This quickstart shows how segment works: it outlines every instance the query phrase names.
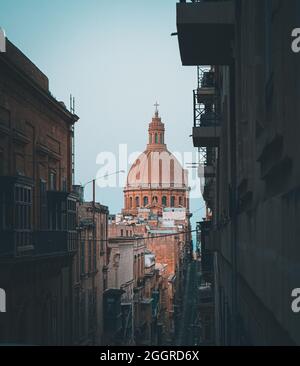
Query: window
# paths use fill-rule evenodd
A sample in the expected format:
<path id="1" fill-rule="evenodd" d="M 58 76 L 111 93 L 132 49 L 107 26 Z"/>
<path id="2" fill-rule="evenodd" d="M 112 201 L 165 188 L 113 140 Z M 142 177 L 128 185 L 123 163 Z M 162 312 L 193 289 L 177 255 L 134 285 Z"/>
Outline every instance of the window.
<path id="1" fill-rule="evenodd" d="M 139 201 L 139 197 L 136 197 L 135 199 L 136 203 L 136 207 L 139 207 L 140 206 Z"/>
<path id="2" fill-rule="evenodd" d="M 121 229 L 121 237 L 125 236 L 124 235 L 124 231 L 125 230 Z"/>
<path id="3" fill-rule="evenodd" d="M 133 201 L 132 197 L 130 197 L 129 202 L 129 207 L 132 208 Z"/>
<path id="4" fill-rule="evenodd" d="M 101 239 L 100 244 L 100 250 L 103 254 L 104 250 L 104 240 L 105 238 L 104 225 L 105 224 L 101 223 L 101 227 L 100 238 Z"/>
<path id="5" fill-rule="evenodd" d="M 179 205 L 182 206 L 183 201 L 181 195 L 179 198 Z"/>
<path id="6" fill-rule="evenodd" d="M 157 197 L 158 196 L 154 196 L 152 200 L 153 203 L 157 203 L 158 202 Z"/>
<path id="7" fill-rule="evenodd" d="M 47 229 L 47 205 L 46 186 L 46 181 L 40 179 L 40 188 L 39 186 L 40 194 L 40 229 L 43 230 Z"/>
<path id="8" fill-rule="evenodd" d="M 67 190 L 67 182 L 66 178 L 63 178 L 62 183 L 62 189 L 65 193 Z"/>
<path id="9" fill-rule="evenodd" d="M 167 198 L 168 197 L 164 196 L 162 198 L 162 204 L 163 206 L 167 206 Z"/>
<path id="10" fill-rule="evenodd" d="M 49 190 L 51 191 L 55 191 L 57 187 L 56 186 L 56 182 L 57 178 L 56 173 L 55 171 L 50 171 L 49 178 Z"/>
<path id="11" fill-rule="evenodd" d="M 174 207 L 175 205 L 175 196 L 171 196 L 171 207 Z"/>
<path id="12" fill-rule="evenodd" d="M 143 199 L 143 205 L 145 208 L 148 204 L 148 198 L 146 195 Z"/>
<path id="13" fill-rule="evenodd" d="M 81 241 L 80 254 L 80 270 L 82 275 L 85 274 L 85 241 L 83 240 Z"/>
<path id="14" fill-rule="evenodd" d="M 160 137 L 160 143 L 163 144 L 164 143 L 163 138 L 163 134 L 161 134 Z"/>
<path id="15" fill-rule="evenodd" d="M 30 232 L 32 228 L 31 212 L 32 206 L 32 195 L 31 188 L 17 185 L 15 188 L 15 229 L 18 231 L 17 236 L 17 245 L 21 246 L 30 245 L 31 241 Z"/>
<path id="16" fill-rule="evenodd" d="M 76 230 L 76 201 L 72 199 L 68 199 L 67 202 L 67 214 L 68 226 L 67 224 L 68 230 Z M 64 210 L 62 210 L 63 226 L 64 229 L 66 226 L 64 218 Z"/>
<path id="17" fill-rule="evenodd" d="M 159 134 L 155 133 L 155 142 L 157 145 L 158 141 L 158 135 Z"/>

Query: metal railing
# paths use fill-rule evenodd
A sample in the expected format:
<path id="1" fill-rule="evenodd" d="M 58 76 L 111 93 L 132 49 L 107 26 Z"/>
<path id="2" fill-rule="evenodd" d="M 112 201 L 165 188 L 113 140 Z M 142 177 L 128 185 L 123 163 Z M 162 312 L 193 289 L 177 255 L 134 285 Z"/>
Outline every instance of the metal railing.
<path id="1" fill-rule="evenodd" d="M 188 187 L 186 184 L 180 183 L 148 183 L 137 183 L 135 184 L 129 184 L 125 187 L 128 189 L 134 188 L 149 189 L 165 188 L 184 189 L 188 189 Z"/>
<path id="2" fill-rule="evenodd" d="M 200 103 L 198 101 L 198 90 L 194 90 L 193 92 L 194 104 L 194 127 L 202 127 L 219 126 L 220 124 L 220 118 L 216 110 L 216 105 L 214 104 L 209 104 L 211 105 Z"/>

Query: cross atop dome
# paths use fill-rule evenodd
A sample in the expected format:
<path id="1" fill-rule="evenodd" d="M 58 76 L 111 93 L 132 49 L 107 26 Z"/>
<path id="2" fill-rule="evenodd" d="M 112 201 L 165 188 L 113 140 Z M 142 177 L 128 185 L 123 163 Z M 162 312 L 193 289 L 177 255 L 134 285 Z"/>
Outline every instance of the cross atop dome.
<path id="1" fill-rule="evenodd" d="M 158 107 L 160 106 L 156 100 L 156 103 L 154 104 L 155 108 L 155 117 L 158 117 L 159 115 Z"/>

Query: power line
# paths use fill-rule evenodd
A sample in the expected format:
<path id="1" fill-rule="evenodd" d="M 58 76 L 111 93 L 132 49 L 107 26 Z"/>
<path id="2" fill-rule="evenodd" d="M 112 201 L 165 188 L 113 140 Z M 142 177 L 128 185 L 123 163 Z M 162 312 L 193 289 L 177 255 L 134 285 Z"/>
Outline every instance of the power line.
<path id="1" fill-rule="evenodd" d="M 131 240 L 150 240 L 165 237 L 176 236 L 189 233 L 195 232 L 199 231 L 196 229 L 192 230 L 191 230 L 174 233 L 170 234 L 166 234 L 153 236 L 144 237 L 130 236 L 122 236 L 112 237 L 109 239 L 97 239 L 94 241 L 101 242 L 107 242 L 111 239 L 124 239 L 128 241 Z"/>

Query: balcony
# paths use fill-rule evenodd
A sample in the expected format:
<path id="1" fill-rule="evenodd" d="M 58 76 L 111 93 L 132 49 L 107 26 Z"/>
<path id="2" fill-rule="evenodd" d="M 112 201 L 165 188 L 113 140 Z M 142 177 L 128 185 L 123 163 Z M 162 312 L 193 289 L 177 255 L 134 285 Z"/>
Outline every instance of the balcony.
<path id="1" fill-rule="evenodd" d="M 200 125 L 198 126 L 194 126 L 193 129 L 192 133 L 193 143 L 194 147 L 217 147 L 219 146 L 220 138 L 220 126 L 216 125 Z"/>
<path id="2" fill-rule="evenodd" d="M 177 29 L 179 46 L 182 64 L 186 66 L 207 65 L 227 65 L 232 63 L 232 42 L 234 38 L 234 1 L 196 1 L 192 3 L 186 3 L 184 0 L 177 4 Z"/>
<path id="3" fill-rule="evenodd" d="M 199 86 L 196 91 L 197 95 L 197 100 L 198 104 L 213 104 L 216 96 L 215 79 L 215 73 L 212 71 L 204 71 L 206 72 L 202 72 L 201 78 L 201 82 Z"/>
<path id="4" fill-rule="evenodd" d="M 198 103 L 198 94 L 197 90 L 194 90 L 194 125 L 192 135 L 193 139 L 193 143 L 195 147 L 218 147 L 220 142 L 220 135 L 221 131 L 220 122 L 220 118 L 215 108 L 215 104 L 208 104 Z"/>
<path id="5" fill-rule="evenodd" d="M 208 166 L 204 166 L 204 177 L 207 178 L 214 178 L 216 174 L 215 169 L 215 167 L 211 165 L 206 165 Z"/>
<path id="6" fill-rule="evenodd" d="M 39 231 L 34 233 L 35 249 L 35 253 L 37 256 L 54 255 L 59 255 L 74 254 L 77 249 L 77 233 L 69 231 Z"/>
<path id="7" fill-rule="evenodd" d="M 28 255 L 32 254 L 33 250 L 33 240 L 32 235 L 33 235 L 31 230 L 4 230 L 0 232 L 1 241 L 0 248 L 0 257 L 16 257 Z"/>
<path id="8" fill-rule="evenodd" d="M 204 180 L 205 181 L 204 188 L 204 192 L 203 196 L 205 193 L 208 197 L 212 197 L 214 194 L 215 183 L 215 179 L 212 177 L 208 177 L 206 176 Z"/>
<path id="9" fill-rule="evenodd" d="M 205 275 L 213 272 L 213 252 L 208 249 L 208 247 L 210 232 L 212 228 L 212 222 L 210 221 L 202 221 L 201 223 L 200 221 L 201 239 L 201 255 L 202 271 Z"/>

